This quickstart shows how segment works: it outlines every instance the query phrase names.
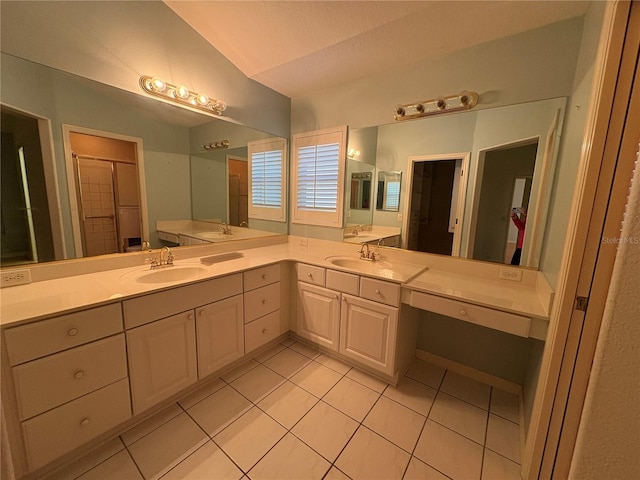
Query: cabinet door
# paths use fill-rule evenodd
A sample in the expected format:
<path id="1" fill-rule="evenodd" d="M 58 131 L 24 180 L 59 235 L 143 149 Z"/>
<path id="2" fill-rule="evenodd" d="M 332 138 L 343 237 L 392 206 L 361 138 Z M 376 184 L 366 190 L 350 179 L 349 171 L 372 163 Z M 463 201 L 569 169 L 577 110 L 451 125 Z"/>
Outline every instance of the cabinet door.
<path id="1" fill-rule="evenodd" d="M 340 353 L 388 375 L 393 375 L 395 364 L 395 349 L 399 309 L 345 294 L 342 298 L 340 340 Z"/>
<path id="2" fill-rule="evenodd" d="M 195 321 L 193 311 L 183 313 L 136 328 L 126 332 L 131 386 L 134 414 L 141 412 L 185 388 L 197 380 Z"/>
<path id="3" fill-rule="evenodd" d="M 244 355 L 244 330 L 243 307 L 243 295 L 239 295 L 201 307 L 196 310 L 196 320 L 198 355 L 198 364 L 199 378 L 203 378 L 209 374 L 225 366 Z"/>
<path id="4" fill-rule="evenodd" d="M 340 293 L 338 292 L 298 281 L 297 334 L 302 337 L 318 344 L 336 351 L 338 350 L 338 342 L 340 330 Z"/>

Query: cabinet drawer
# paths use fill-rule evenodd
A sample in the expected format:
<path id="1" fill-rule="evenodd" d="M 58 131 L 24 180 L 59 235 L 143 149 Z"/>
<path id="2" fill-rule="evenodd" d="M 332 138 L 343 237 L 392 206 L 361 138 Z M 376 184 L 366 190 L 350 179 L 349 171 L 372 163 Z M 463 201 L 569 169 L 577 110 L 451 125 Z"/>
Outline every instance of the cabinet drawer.
<path id="1" fill-rule="evenodd" d="M 479 306 L 424 293 L 412 291 L 409 304 L 414 307 L 430 311 L 479 325 L 524 337 L 528 337 L 531 319 L 526 317 Z"/>
<path id="2" fill-rule="evenodd" d="M 357 275 L 331 270 L 326 270 L 326 287 L 332 289 L 347 293 L 354 295 L 358 295 L 359 287 L 359 276 Z"/>
<path id="3" fill-rule="evenodd" d="M 132 328 L 194 308 L 242 293 L 242 273 L 222 277 L 141 297 L 123 301 L 125 325 L 127 329 Z"/>
<path id="4" fill-rule="evenodd" d="M 120 303 L 103 306 L 65 315 L 19 327 L 7 329 L 5 333 L 8 353 L 11 365 L 15 365 L 112 335 L 122 331 L 122 312 Z"/>
<path id="5" fill-rule="evenodd" d="M 244 292 L 248 291 L 280 281 L 280 264 L 275 264 L 247 271 L 243 273 L 244 279 Z"/>
<path id="6" fill-rule="evenodd" d="M 280 282 L 269 285 L 253 290 L 244 294 L 244 312 L 245 324 L 274 311 L 280 309 Z"/>
<path id="7" fill-rule="evenodd" d="M 300 281 L 320 286 L 325 286 L 325 269 L 321 267 L 297 263 L 297 279 Z"/>
<path id="8" fill-rule="evenodd" d="M 261 346 L 278 337 L 280 333 L 280 312 L 276 311 L 245 325 L 245 353 L 252 351 Z"/>
<path id="9" fill-rule="evenodd" d="M 393 306 L 399 306 L 400 300 L 400 285 L 393 283 L 374 279 L 366 277 L 362 277 L 360 283 L 360 297 L 366 298 L 378 302 Z"/>
<path id="10" fill-rule="evenodd" d="M 131 417 L 128 380 L 124 379 L 29 420 L 22 424 L 27 457 L 32 470 L 44 465 L 95 437 L 111 429 Z"/>
<path id="11" fill-rule="evenodd" d="M 21 420 L 26 419 L 110 384 L 127 376 L 126 352 L 124 334 L 119 335 L 85 345 L 12 368 Z"/>

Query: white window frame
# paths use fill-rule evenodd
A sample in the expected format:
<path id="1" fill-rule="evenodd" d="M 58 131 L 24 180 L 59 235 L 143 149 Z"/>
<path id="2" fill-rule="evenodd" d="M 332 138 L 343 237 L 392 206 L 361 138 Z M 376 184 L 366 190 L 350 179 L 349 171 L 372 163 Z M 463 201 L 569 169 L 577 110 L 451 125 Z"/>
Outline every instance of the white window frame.
<path id="1" fill-rule="evenodd" d="M 259 219 L 280 222 L 286 222 L 287 218 L 286 212 L 287 200 L 287 150 L 286 139 L 280 138 L 270 138 L 267 139 L 248 142 L 248 217 L 251 219 Z M 281 151 L 281 199 L 279 208 L 275 206 L 253 205 L 253 153 L 269 152 L 267 151 Z"/>
<path id="2" fill-rule="evenodd" d="M 344 211 L 344 198 L 346 165 L 347 125 L 320 130 L 301 133 L 293 135 L 292 162 L 292 223 L 342 228 Z M 300 148 L 318 145 L 324 145 L 338 143 L 338 167 L 337 190 L 336 207 L 335 211 L 317 210 L 306 208 L 298 207 L 298 191 L 299 187 L 298 170 L 298 156 Z"/>

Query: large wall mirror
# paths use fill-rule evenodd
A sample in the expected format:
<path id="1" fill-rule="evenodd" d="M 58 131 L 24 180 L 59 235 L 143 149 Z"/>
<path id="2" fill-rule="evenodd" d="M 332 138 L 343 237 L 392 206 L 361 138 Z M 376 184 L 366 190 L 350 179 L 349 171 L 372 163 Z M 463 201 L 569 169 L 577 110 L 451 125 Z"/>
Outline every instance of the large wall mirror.
<path id="1" fill-rule="evenodd" d="M 376 186 L 374 208 L 369 211 L 371 230 L 395 228 L 401 233 L 400 247 L 423 252 L 460 256 L 479 260 L 538 268 L 555 169 L 558 143 L 566 102 L 565 97 L 515 105 L 439 116 L 354 130 L 350 132 L 348 151 L 366 152 L 367 166 L 375 170 Z M 388 184 L 399 187 L 397 201 L 388 202 L 385 209 L 383 200 Z M 345 241 L 353 241 L 352 220 L 355 210 L 351 208 L 351 216 L 345 224 Z M 349 171 L 356 171 L 357 167 L 349 165 Z"/>
<path id="2" fill-rule="evenodd" d="M 156 229 L 157 221 L 212 221 L 247 227 L 256 235 L 287 232 L 287 223 L 247 219 L 247 146 L 249 142 L 271 138 L 271 134 L 186 110 L 3 53 L 1 77 L 2 129 L 2 267 L 140 249 L 141 240 L 148 240 L 154 248 L 161 245 Z M 223 142 L 225 147 L 213 150 L 210 145 Z"/>

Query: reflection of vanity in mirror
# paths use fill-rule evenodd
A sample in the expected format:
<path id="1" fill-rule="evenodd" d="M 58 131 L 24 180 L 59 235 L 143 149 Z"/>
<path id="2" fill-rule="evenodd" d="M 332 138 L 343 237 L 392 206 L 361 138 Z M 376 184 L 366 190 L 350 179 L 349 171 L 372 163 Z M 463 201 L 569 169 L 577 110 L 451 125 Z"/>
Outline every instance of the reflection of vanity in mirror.
<path id="1" fill-rule="evenodd" d="M 287 233 L 286 223 L 253 219 L 247 216 L 248 170 L 248 143 L 273 137 L 267 133 L 169 105 L 3 53 L 2 57 L 3 95 L 3 131 L 10 129 L 15 138 L 33 138 L 35 142 L 26 142 L 23 156 L 27 166 L 31 210 L 26 210 L 21 190 L 3 189 L 3 221 L 11 219 L 24 225 L 12 251 L 3 248 L 2 267 L 109 253 L 120 253 L 142 249 L 146 240 L 156 249 L 164 243 L 158 232 L 157 224 L 166 229 L 166 221 L 172 221 L 172 233 L 185 235 L 183 243 L 168 241 L 168 245 L 234 240 Z M 38 96 L 29 96 L 18 87 L 21 78 L 30 78 L 57 101 L 49 102 Z M 2 153 L 3 179 L 19 185 L 19 170 L 10 176 L 4 165 L 10 163 Z M 99 142 L 117 144 L 110 148 L 95 148 Z M 196 230 L 186 227 L 196 221 L 209 221 L 198 225 Z M 104 177 L 104 186 L 91 179 L 99 176 Z M 73 140 L 83 136 L 90 140 L 82 143 Z M 220 148 L 209 148 L 224 141 Z M 13 191 L 15 199 L 7 196 Z"/>
<path id="2" fill-rule="evenodd" d="M 394 227 L 401 234 L 400 247 L 416 251 L 458 256 L 499 263 L 538 267 L 550 194 L 554 176 L 558 137 L 564 112 L 566 98 L 548 100 L 475 111 L 451 114 L 350 131 L 349 151 L 375 151 L 374 159 L 368 158 L 376 173 L 375 207 L 357 222 L 351 221 L 358 210 L 348 211 L 343 241 L 375 242 L 379 239 L 356 235 L 352 226 L 360 224 L 365 232 Z M 511 214 L 513 208 L 525 209 L 523 232 L 520 236 Z M 357 163 L 349 160 L 348 172 L 351 179 Z M 512 262 L 516 248 L 520 248 L 521 262 Z M 352 194 L 354 186 L 346 185 Z"/>

